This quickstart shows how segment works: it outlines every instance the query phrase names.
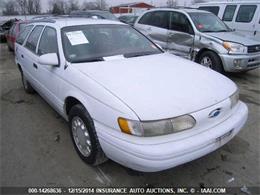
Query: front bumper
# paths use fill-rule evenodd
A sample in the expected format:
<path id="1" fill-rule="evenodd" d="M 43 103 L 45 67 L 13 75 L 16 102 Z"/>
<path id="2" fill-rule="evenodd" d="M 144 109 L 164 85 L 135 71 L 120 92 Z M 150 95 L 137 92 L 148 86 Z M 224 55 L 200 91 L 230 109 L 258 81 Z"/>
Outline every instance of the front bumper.
<path id="1" fill-rule="evenodd" d="M 220 57 L 222 61 L 223 65 L 225 71 L 230 72 L 239 72 L 254 69 L 260 67 L 260 53 L 255 53 L 257 54 L 238 55 L 232 55 L 224 54 L 220 54 Z"/>
<path id="2" fill-rule="evenodd" d="M 165 170 L 201 157 L 217 149 L 231 140 L 241 129 L 247 120 L 248 112 L 247 106 L 243 103 L 239 102 L 234 113 L 227 119 L 223 122 L 209 129 L 206 129 L 200 133 L 180 139 L 169 141 L 169 136 L 174 136 L 174 134 L 164 136 L 152 137 L 143 137 L 143 138 L 127 135 L 115 130 L 109 129 L 108 127 L 96 122 L 95 124 L 100 143 L 103 150 L 107 157 L 125 166 L 139 171 L 150 172 Z"/>

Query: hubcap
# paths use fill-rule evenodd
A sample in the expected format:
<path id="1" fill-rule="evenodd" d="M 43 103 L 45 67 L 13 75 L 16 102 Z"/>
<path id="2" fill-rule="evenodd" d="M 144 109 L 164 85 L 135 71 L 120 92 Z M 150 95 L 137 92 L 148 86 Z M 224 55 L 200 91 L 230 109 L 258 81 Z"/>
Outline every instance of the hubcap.
<path id="1" fill-rule="evenodd" d="M 205 56 L 201 59 L 200 64 L 202 65 L 209 68 L 212 68 L 212 60 L 207 56 Z"/>
<path id="2" fill-rule="evenodd" d="M 80 117 L 76 116 L 72 119 L 72 128 L 73 138 L 78 149 L 83 156 L 87 157 L 90 155 L 92 148 L 89 134 L 87 129 L 84 123 Z"/>

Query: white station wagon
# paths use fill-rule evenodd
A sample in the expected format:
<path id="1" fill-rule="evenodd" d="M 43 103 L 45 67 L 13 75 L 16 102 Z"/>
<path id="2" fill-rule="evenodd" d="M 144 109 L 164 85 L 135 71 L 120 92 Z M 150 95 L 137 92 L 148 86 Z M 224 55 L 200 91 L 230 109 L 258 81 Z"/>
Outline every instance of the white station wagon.
<path id="1" fill-rule="evenodd" d="M 119 22 L 106 20 L 62 18 L 52 18 L 28 24 L 17 40 L 15 47 L 16 62 L 21 72 L 23 85 L 26 92 L 31 93 L 35 90 L 59 113 L 69 122 L 73 142 L 76 150 L 81 158 L 86 162 L 93 165 L 100 164 L 108 158 L 132 169 L 147 172 L 152 172 L 167 169 L 191 161 L 207 154 L 217 149 L 232 139 L 240 130 L 246 122 L 248 114 L 247 106 L 239 100 L 238 88 L 232 81 L 216 72 L 192 62 L 164 52 L 155 44 L 146 37 L 131 27 Z"/>

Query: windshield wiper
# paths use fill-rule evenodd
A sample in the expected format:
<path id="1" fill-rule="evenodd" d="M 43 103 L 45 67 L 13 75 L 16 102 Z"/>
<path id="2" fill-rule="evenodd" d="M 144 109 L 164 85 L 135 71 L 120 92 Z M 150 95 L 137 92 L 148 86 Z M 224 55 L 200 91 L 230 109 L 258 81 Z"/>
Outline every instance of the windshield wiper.
<path id="1" fill-rule="evenodd" d="M 91 58 L 81 59 L 77 59 L 70 61 L 73 63 L 80 63 L 89 62 L 93 62 L 104 61 L 103 57 L 95 57 Z"/>
<path id="2" fill-rule="evenodd" d="M 126 58 L 129 58 L 143 56 L 148 55 L 157 54 L 157 52 L 137 52 L 133 53 L 128 53 L 124 54 L 125 59 Z"/>
<path id="3" fill-rule="evenodd" d="M 214 31 L 217 32 L 230 32 L 227 30 L 220 30 L 218 31 Z"/>
<path id="4" fill-rule="evenodd" d="M 206 30 L 201 32 L 205 32 L 212 33 L 223 32 L 230 32 L 227 30 L 220 30 L 216 31 L 208 30 Z"/>

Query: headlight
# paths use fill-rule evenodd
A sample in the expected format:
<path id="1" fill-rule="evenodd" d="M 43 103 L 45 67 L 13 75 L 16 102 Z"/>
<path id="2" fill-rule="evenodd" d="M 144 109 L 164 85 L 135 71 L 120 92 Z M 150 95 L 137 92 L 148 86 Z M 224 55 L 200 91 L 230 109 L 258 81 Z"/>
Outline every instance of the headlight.
<path id="1" fill-rule="evenodd" d="M 128 120 L 123 118 L 119 118 L 118 120 L 119 126 L 122 132 L 133 135 L 140 136 L 146 136 L 144 137 L 163 135 L 174 133 L 185 130 L 190 129 L 194 127 L 196 123 L 195 119 L 191 116 L 189 115 L 186 115 L 182 116 L 170 119 L 154 121 L 141 121 L 143 122 L 138 121 Z"/>
<path id="2" fill-rule="evenodd" d="M 231 42 L 223 42 L 223 47 L 228 50 L 229 53 L 232 54 L 246 54 L 247 52 L 247 47 L 244 46 L 240 44 Z"/>
<path id="3" fill-rule="evenodd" d="M 238 103 L 239 99 L 239 90 L 237 89 L 235 93 L 234 93 L 229 97 L 230 99 L 231 104 L 231 108 L 232 108 Z"/>

